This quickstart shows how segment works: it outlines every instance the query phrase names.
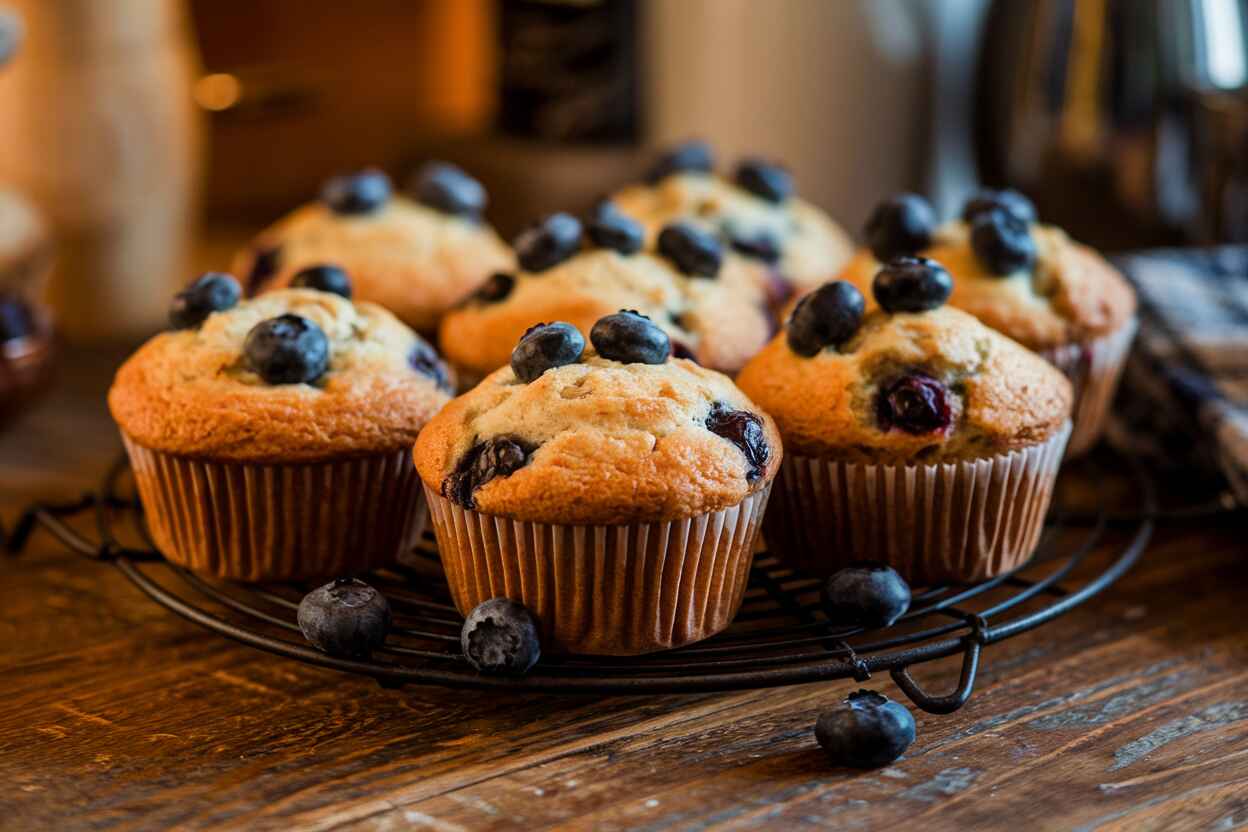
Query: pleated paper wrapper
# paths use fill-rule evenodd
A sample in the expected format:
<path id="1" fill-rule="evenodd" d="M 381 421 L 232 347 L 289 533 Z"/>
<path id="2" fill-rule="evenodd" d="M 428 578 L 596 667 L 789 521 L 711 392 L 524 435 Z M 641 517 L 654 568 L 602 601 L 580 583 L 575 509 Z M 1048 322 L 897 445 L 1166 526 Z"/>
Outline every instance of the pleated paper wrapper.
<path id="1" fill-rule="evenodd" d="M 598 526 L 559 525 L 517 521 L 464 509 L 426 486 L 426 494 L 446 575 L 456 607 L 465 615 L 484 600 L 506 596 L 523 604 L 538 618 L 543 652 L 609 655 L 632 655 L 681 646 L 704 639 L 726 628 L 737 612 L 747 586 L 754 546 L 771 486 L 727 509 L 680 521 Z"/>
<path id="2" fill-rule="evenodd" d="M 1084 344 L 1072 344 L 1039 353 L 1064 373 L 1071 382 L 1074 392 L 1073 431 L 1065 452 L 1068 458 L 1080 455 L 1091 449 L 1103 434 L 1119 380 L 1138 326 L 1137 320 L 1133 318 L 1117 330 Z"/>
<path id="3" fill-rule="evenodd" d="M 934 465 L 874 465 L 833 461 L 785 453 L 763 532 L 770 552 L 785 563 L 809 573 L 827 575 L 855 561 L 878 561 L 892 566 L 914 585 L 979 581 L 1019 567 L 1032 555 L 1039 540 L 1070 430 L 1070 422 L 1044 443 L 989 458 Z"/>
<path id="4" fill-rule="evenodd" d="M 420 538 L 427 517 L 422 490 L 408 450 L 309 463 L 261 464 L 207 461 L 154 451 L 123 436 L 153 541 L 168 560 L 198 572 L 234 580 L 251 582 L 340 577 L 392 564 Z"/>

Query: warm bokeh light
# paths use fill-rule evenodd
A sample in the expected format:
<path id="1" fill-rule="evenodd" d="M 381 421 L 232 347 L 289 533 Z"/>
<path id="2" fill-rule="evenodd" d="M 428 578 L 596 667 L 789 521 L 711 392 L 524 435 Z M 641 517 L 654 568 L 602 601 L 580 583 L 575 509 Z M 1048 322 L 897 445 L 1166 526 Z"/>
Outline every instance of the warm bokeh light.
<path id="1" fill-rule="evenodd" d="M 206 110 L 213 111 L 221 111 L 229 109 L 238 102 L 241 92 L 241 84 L 236 76 L 226 73 L 216 73 L 203 76 L 196 83 L 194 89 L 194 97 L 199 106 Z"/>

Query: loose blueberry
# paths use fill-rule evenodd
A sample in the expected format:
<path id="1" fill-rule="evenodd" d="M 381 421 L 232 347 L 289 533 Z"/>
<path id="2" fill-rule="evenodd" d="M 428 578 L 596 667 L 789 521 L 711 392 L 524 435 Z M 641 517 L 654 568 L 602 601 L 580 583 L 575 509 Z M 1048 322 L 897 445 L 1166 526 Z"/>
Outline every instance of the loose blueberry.
<path id="1" fill-rule="evenodd" d="M 865 312 L 865 300 L 857 288 L 846 281 L 833 281 L 825 284 L 799 301 L 787 323 L 787 341 L 793 352 L 806 357 L 812 357 L 828 346 L 838 347 L 853 337 L 861 326 Z"/>
<path id="2" fill-rule="evenodd" d="M 36 327 L 34 316 L 30 307 L 22 298 L 16 295 L 0 292 L 0 344 L 26 337 L 34 333 Z"/>
<path id="3" fill-rule="evenodd" d="M 895 428 L 914 435 L 919 435 L 946 430 L 951 423 L 952 413 L 946 388 L 942 383 L 922 372 L 914 372 L 882 385 L 877 394 L 876 409 L 877 419 L 881 430 L 886 431 Z"/>
<path id="4" fill-rule="evenodd" d="M 971 223 L 971 247 L 978 258 L 994 275 L 1005 275 L 1031 269 L 1035 262 L 1037 254 L 1036 246 L 1028 225 L 1004 210 L 993 210 L 978 215 Z"/>
<path id="5" fill-rule="evenodd" d="M 292 279 L 291 286 L 295 287 L 312 289 L 338 295 L 349 300 L 352 296 L 352 284 L 345 270 L 338 266 L 330 264 L 318 264 L 303 269 L 296 273 Z"/>
<path id="6" fill-rule="evenodd" d="M 483 602 L 474 608 L 467 617 L 461 631 L 461 648 L 465 657 L 474 668 L 482 673 L 508 675 L 523 675 L 539 660 L 541 651 L 540 639 L 534 618 L 524 606 L 511 599 L 500 597 Z"/>
<path id="7" fill-rule="evenodd" d="M 408 363 L 413 370 L 434 380 L 440 390 L 453 393 L 453 385 L 448 367 L 438 356 L 433 347 L 423 340 L 418 338 L 408 356 Z"/>
<path id="8" fill-rule="evenodd" d="M 489 200 L 485 188 L 474 178 L 455 165 L 445 162 L 428 162 L 418 172 L 414 186 L 414 193 L 417 200 L 423 204 L 440 212 L 472 219 L 480 218 Z"/>
<path id="9" fill-rule="evenodd" d="M 665 331 L 656 325 L 647 317 L 633 310 L 624 310 L 602 318 L 593 325 L 589 337 L 599 357 L 624 363 L 663 364 L 671 353 L 670 339 Z"/>
<path id="10" fill-rule="evenodd" d="M 613 250 L 625 255 L 631 255 L 641 250 L 644 243 L 644 230 L 641 224 L 621 212 L 611 202 L 602 202 L 592 212 L 586 223 L 586 232 L 591 241 L 597 246 Z"/>
<path id="11" fill-rule="evenodd" d="M 946 269 L 934 260 L 918 257 L 900 256 L 892 259 L 878 272 L 873 281 L 873 293 L 878 304 L 886 311 L 892 313 L 906 312 L 913 313 L 925 312 L 940 307 L 950 296 L 953 286 L 952 278 Z"/>
<path id="12" fill-rule="evenodd" d="M 442 486 L 442 495 L 465 508 L 476 509 L 475 491 L 495 478 L 508 476 L 526 465 L 534 447 L 518 439 L 499 437 L 474 445 L 462 458 L 454 471 L 447 477 Z"/>
<path id="13" fill-rule="evenodd" d="M 329 360 L 329 342 L 323 330 L 314 322 L 301 316 L 289 313 L 261 322 L 251 329 L 244 342 L 244 353 L 248 367 L 270 384 L 284 384 L 313 383 L 325 373 Z"/>
<path id="14" fill-rule="evenodd" d="M 885 200 L 877 205 L 865 224 L 864 235 L 867 244 L 877 259 L 882 262 L 904 255 L 912 255 L 929 246 L 936 222 L 934 211 L 926 199 L 914 193 L 903 193 Z"/>
<path id="15" fill-rule="evenodd" d="M 529 328 L 514 348 L 511 358 L 511 366 L 517 378 L 526 383 L 532 382 L 541 376 L 546 370 L 575 363 L 580 359 L 585 347 L 584 337 L 573 325 L 563 322 L 555 322 L 548 324 L 542 323 Z"/>
<path id="16" fill-rule="evenodd" d="M 757 158 L 750 158 L 742 161 L 738 166 L 735 173 L 735 181 L 737 185 L 765 201 L 778 204 L 783 202 L 793 195 L 794 187 L 792 177 L 789 171 L 782 166 Z"/>
<path id="17" fill-rule="evenodd" d="M 779 262 L 782 254 L 780 244 L 772 234 L 763 230 L 752 232 L 730 230 L 727 234 L 731 248 L 744 256 L 759 260 L 769 265 L 774 265 Z"/>
<path id="18" fill-rule="evenodd" d="M 336 580 L 305 594 L 298 607 L 297 619 L 300 630 L 309 642 L 327 654 L 347 658 L 366 658 L 384 643 L 391 621 L 390 607 L 384 596 L 368 584 L 356 579 L 345 578 Z"/>
<path id="19" fill-rule="evenodd" d="M 232 275 L 216 272 L 208 272 L 199 277 L 186 288 L 175 296 L 170 307 L 169 318 L 171 326 L 176 329 L 189 329 L 197 327 L 212 313 L 229 309 L 237 304 L 241 296 L 241 287 Z"/>
<path id="20" fill-rule="evenodd" d="M 508 297 L 515 287 L 515 277 L 509 274 L 500 272 L 492 274 L 486 282 L 481 285 L 471 297 L 470 301 L 485 304 L 490 304 L 500 302 Z"/>
<path id="21" fill-rule="evenodd" d="M 916 734 L 915 720 L 905 706 L 873 691 L 861 690 L 851 695 L 841 704 L 819 716 L 815 728 L 816 739 L 835 765 L 866 769 L 884 766 L 897 760 L 914 741 Z"/>
<path id="22" fill-rule="evenodd" d="M 252 265 L 246 277 L 246 292 L 249 297 L 257 294 L 262 285 L 279 271 L 283 247 L 279 245 L 256 247 L 253 251 Z"/>
<path id="23" fill-rule="evenodd" d="M 720 402 L 716 402 L 706 420 L 705 425 L 711 432 L 728 440 L 738 447 L 746 457 L 747 465 L 747 481 L 754 482 L 762 475 L 770 456 L 770 450 L 766 437 L 762 420 L 756 415 L 747 411 L 735 410 Z"/>
<path id="24" fill-rule="evenodd" d="M 322 187 L 321 198 L 334 213 L 345 215 L 355 215 L 372 213 L 386 204 L 390 198 L 392 191 L 390 179 L 384 172 L 376 169 L 368 169 L 361 172 L 333 177 Z"/>
<path id="25" fill-rule="evenodd" d="M 652 167 L 646 177 L 646 181 L 653 184 L 675 173 L 695 173 L 708 174 L 712 172 L 714 165 L 713 153 L 708 143 L 698 140 L 692 140 L 678 145 L 663 154 Z"/>
<path id="26" fill-rule="evenodd" d="M 891 567 L 876 563 L 858 563 L 842 569 L 827 579 L 822 591 L 823 608 L 831 624 L 854 626 L 871 629 L 891 626 L 910 608 L 911 592 L 908 583 Z"/>
<path id="27" fill-rule="evenodd" d="M 582 228 L 580 221 L 567 213 L 555 213 L 544 218 L 536 224 L 521 232 L 514 241 L 514 248 L 521 267 L 528 272 L 542 272 L 570 258 L 578 251 L 581 242 Z"/>
<path id="28" fill-rule="evenodd" d="M 966 202 L 962 214 L 962 219 L 970 222 L 980 215 L 995 210 L 1003 210 L 1025 224 L 1036 222 L 1037 213 L 1033 203 L 1020 192 L 1010 189 L 1003 190 L 984 190 L 977 193 Z"/>
<path id="29" fill-rule="evenodd" d="M 721 267 L 723 255 L 721 242 L 712 234 L 690 223 L 678 222 L 665 226 L 658 235 L 657 248 L 659 253 L 671 260 L 682 273 L 690 276 L 711 278 L 716 277 Z"/>

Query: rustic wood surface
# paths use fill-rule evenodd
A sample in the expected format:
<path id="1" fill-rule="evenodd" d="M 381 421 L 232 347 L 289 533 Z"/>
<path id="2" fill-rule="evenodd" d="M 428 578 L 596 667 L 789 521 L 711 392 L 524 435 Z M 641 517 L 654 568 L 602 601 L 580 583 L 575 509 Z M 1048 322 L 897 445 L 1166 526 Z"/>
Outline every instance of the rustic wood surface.
<path id="1" fill-rule="evenodd" d="M 272 657 L 203 632 L 149 602 L 113 568 L 69 555 L 43 534 L 21 558 L 0 561 L 0 828 L 18 830 L 211 828 L 392 830 L 801 828 L 1236 829 L 1248 824 L 1248 557 L 1243 515 L 1162 528 L 1141 566 L 1104 596 L 1040 630 L 988 648 L 976 695 L 962 711 L 944 718 L 916 712 L 919 738 L 901 761 L 864 774 L 828 766 L 810 730 L 817 713 L 857 685 L 836 683 L 717 695 L 616 697 L 511 695 L 414 687 L 388 691 L 369 681 Z M 102 403 L 116 355 L 69 353 L 58 388 L 40 408 L 0 434 L 0 514 L 8 523 L 31 497 L 63 498 L 91 488 L 119 446 Z M 938 692 L 954 686 L 957 658 L 916 671 L 919 680 Z M 867 683 L 898 697 L 890 680 Z"/>

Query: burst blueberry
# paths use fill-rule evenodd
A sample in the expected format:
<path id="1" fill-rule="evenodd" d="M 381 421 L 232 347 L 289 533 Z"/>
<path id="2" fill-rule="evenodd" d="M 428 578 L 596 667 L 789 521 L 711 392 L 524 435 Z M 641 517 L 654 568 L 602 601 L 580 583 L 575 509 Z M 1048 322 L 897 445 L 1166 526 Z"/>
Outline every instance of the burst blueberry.
<path id="1" fill-rule="evenodd" d="M 882 431 L 887 431 L 895 428 L 914 435 L 920 435 L 947 430 L 951 424 L 952 412 L 947 387 L 926 373 L 915 371 L 881 385 L 877 393 L 876 408 L 877 421 Z"/>
<path id="2" fill-rule="evenodd" d="M 511 356 L 511 366 L 517 378 L 526 383 L 537 380 L 546 370 L 575 363 L 580 359 L 585 347 L 584 337 L 573 325 L 563 322 L 556 322 L 548 324 L 542 323 L 530 328 L 519 341 Z"/>
<path id="3" fill-rule="evenodd" d="M 301 316 L 289 313 L 261 322 L 251 329 L 244 342 L 244 353 L 247 365 L 269 384 L 283 384 L 314 383 L 326 372 L 329 361 L 329 342 L 323 330 L 314 322 Z"/>
<path id="4" fill-rule="evenodd" d="M 677 145 L 664 153 L 651 168 L 646 176 L 646 181 L 653 184 L 675 173 L 691 173 L 708 174 L 712 172 L 714 165 L 713 153 L 708 143 L 698 140 L 691 140 Z"/>
<path id="5" fill-rule="evenodd" d="M 188 329 L 197 327 L 212 313 L 227 310 L 234 307 L 241 297 L 241 288 L 235 278 L 228 274 L 216 272 L 209 272 L 202 275 L 174 297 L 170 307 L 169 318 L 171 326 L 176 329 Z"/>
<path id="6" fill-rule="evenodd" d="M 521 232 L 514 241 L 514 248 L 521 267 L 528 272 L 542 272 L 576 255 L 581 243 L 582 226 L 579 220 L 567 213 L 555 213 L 544 218 L 536 224 Z"/>
<path id="7" fill-rule="evenodd" d="M 481 673 L 505 675 L 523 675 L 539 660 L 541 651 L 539 634 L 534 618 L 522 604 L 510 599 L 501 597 L 488 600 L 475 607 L 466 618 L 461 630 L 461 649 L 468 662 Z"/>
<path id="8" fill-rule="evenodd" d="M 742 161 L 737 167 L 734 178 L 737 185 L 763 200 L 775 204 L 783 203 L 792 196 L 794 189 L 792 176 L 785 167 L 758 158 L 749 158 Z"/>
<path id="9" fill-rule="evenodd" d="M 906 707 L 874 691 L 860 690 L 852 694 L 841 704 L 819 716 L 815 728 L 816 739 L 835 765 L 865 769 L 881 767 L 897 760 L 913 742 L 916 736 L 916 725 L 913 717 Z"/>
<path id="10" fill-rule="evenodd" d="M 909 608 L 911 597 L 910 587 L 900 574 L 887 565 L 876 563 L 857 563 L 840 570 L 827 579 L 822 590 L 822 606 L 831 624 L 871 628 L 891 627 Z"/>
<path id="11" fill-rule="evenodd" d="M 756 481 L 764 472 L 770 456 L 770 449 L 762 420 L 756 415 L 747 411 L 734 409 L 721 402 L 715 402 L 705 422 L 707 429 L 713 433 L 726 439 L 738 447 L 746 458 L 747 466 L 746 480 L 750 482 Z"/>
<path id="12" fill-rule="evenodd" d="M 335 213 L 343 215 L 360 215 L 372 213 L 385 205 L 390 198 L 392 191 L 390 179 L 384 172 L 376 169 L 368 169 L 356 173 L 337 176 L 330 179 L 322 188 L 321 199 Z"/>
<path id="13" fill-rule="evenodd" d="M 873 293 L 878 304 L 886 311 L 892 313 L 918 313 L 935 309 L 943 305 L 952 292 L 953 284 L 952 278 L 946 269 L 935 261 L 927 258 L 900 256 L 892 259 L 878 272 L 873 281 Z"/>
<path id="14" fill-rule="evenodd" d="M 612 202 L 604 201 L 595 207 L 586 223 L 586 232 L 591 241 L 599 247 L 610 249 L 627 256 L 634 254 L 642 249 L 644 242 L 644 231 L 641 224 L 624 214 Z"/>
<path id="15" fill-rule="evenodd" d="M 853 337 L 861 326 L 865 312 L 865 300 L 856 287 L 846 281 L 833 281 L 825 284 L 803 298 L 795 308 L 787 324 L 786 338 L 790 347 L 795 353 L 807 357 L 814 356 L 826 347 L 838 347 Z"/>
<path id="16" fill-rule="evenodd" d="M 885 200 L 877 205 L 865 224 L 864 235 L 867 244 L 876 258 L 882 262 L 904 255 L 912 255 L 929 246 L 935 226 L 935 214 L 930 204 L 921 196 L 911 193 L 902 193 Z"/>
<path id="17" fill-rule="evenodd" d="M 353 290 L 351 281 L 345 270 L 335 264 L 317 264 L 303 269 L 296 273 L 291 281 L 291 287 L 306 288 L 338 295 L 347 299 L 351 299 Z"/>
<path id="18" fill-rule="evenodd" d="M 534 449 L 532 445 L 519 439 L 507 437 L 497 437 L 476 444 L 463 456 L 456 468 L 442 483 L 442 495 L 466 509 L 476 509 L 475 491 L 496 478 L 509 476 L 526 465 Z"/>
<path id="19" fill-rule="evenodd" d="M 998 209 L 979 214 L 971 223 L 971 247 L 978 258 L 992 274 L 1003 276 L 1031 269 L 1035 262 L 1037 254 L 1036 245 L 1028 225 L 1009 212 Z"/>
<path id="20" fill-rule="evenodd" d="M 670 339 L 666 332 L 655 324 L 647 317 L 633 310 L 623 310 L 598 320 L 590 331 L 590 339 L 599 357 L 624 363 L 635 363 L 655 365 L 665 363 L 671 352 Z"/>
<path id="21" fill-rule="evenodd" d="M 480 182 L 454 164 L 436 161 L 425 164 L 417 174 L 413 189 L 416 199 L 423 204 L 443 213 L 475 220 L 480 218 L 486 207 L 488 200 L 487 192 Z"/>
<path id="22" fill-rule="evenodd" d="M 685 222 L 675 222 L 664 227 L 660 232 L 657 243 L 658 252 L 672 261 L 679 271 L 689 276 L 712 278 L 717 276 L 721 266 L 723 254 L 721 243 L 715 235 L 691 223 Z"/>
<path id="23" fill-rule="evenodd" d="M 962 215 L 963 220 L 970 222 L 982 214 L 995 210 L 1003 210 L 1021 223 L 1028 224 L 1036 221 L 1037 213 L 1034 205 L 1026 196 L 1013 189 L 995 190 L 987 189 L 976 193 L 965 203 Z"/>
<path id="24" fill-rule="evenodd" d="M 357 579 L 339 579 L 313 590 L 303 597 L 298 607 L 297 619 L 300 630 L 306 639 L 321 651 L 334 656 L 346 658 L 368 658 L 373 651 L 384 644 L 391 622 L 390 606 L 384 596 L 373 587 Z"/>

